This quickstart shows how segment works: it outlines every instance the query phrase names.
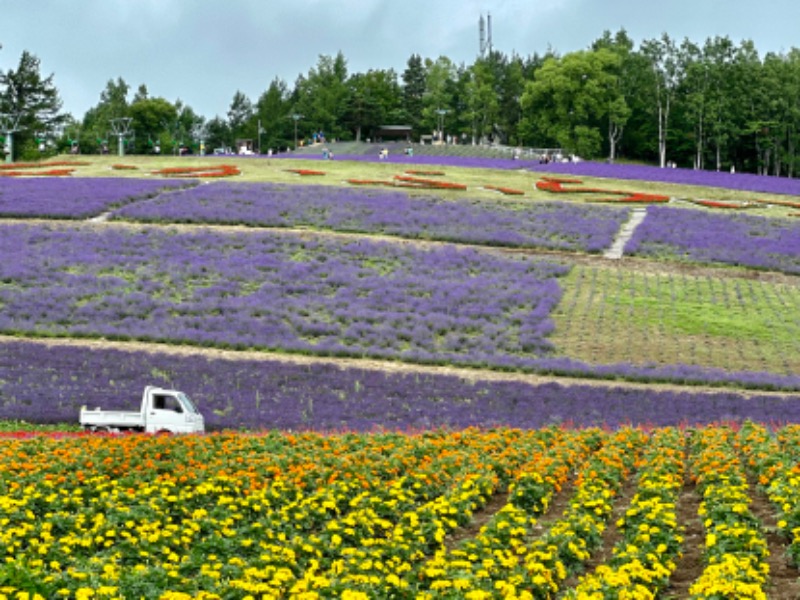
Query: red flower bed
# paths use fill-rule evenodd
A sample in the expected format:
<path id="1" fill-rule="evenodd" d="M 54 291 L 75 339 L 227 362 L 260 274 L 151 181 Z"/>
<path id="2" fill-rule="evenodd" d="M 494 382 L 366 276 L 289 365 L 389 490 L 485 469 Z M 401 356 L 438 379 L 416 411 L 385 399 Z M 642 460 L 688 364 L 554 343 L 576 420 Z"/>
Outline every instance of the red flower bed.
<path id="1" fill-rule="evenodd" d="M 134 170 L 138 169 L 138 167 L 133 165 L 119 164 L 114 164 L 110 167 L 115 170 Z"/>
<path id="2" fill-rule="evenodd" d="M 307 169 L 286 169 L 286 171 L 294 173 L 303 176 L 321 176 L 326 174 L 326 172 L 317 170 Z"/>
<path id="3" fill-rule="evenodd" d="M 623 197 L 615 198 L 603 198 L 590 200 L 590 202 L 630 203 L 664 203 L 669 202 L 670 198 L 667 196 L 653 194 L 618 192 L 608 192 L 620 194 Z"/>
<path id="4" fill-rule="evenodd" d="M 524 191 L 516 189 L 506 187 L 490 185 L 485 185 L 484 188 L 486 189 L 500 192 L 506 195 L 524 195 Z"/>
<path id="5" fill-rule="evenodd" d="M 51 169 L 42 171 L 12 170 L 0 170 L 0 177 L 32 177 L 41 176 L 58 177 L 71 175 L 75 169 L 70 168 L 68 169 Z"/>
<path id="6" fill-rule="evenodd" d="M 572 187 L 568 188 L 563 186 L 564 183 L 576 183 L 580 184 L 583 182 L 576 180 L 560 180 L 552 178 L 550 178 L 536 182 L 537 189 L 544 191 L 555 193 L 622 193 L 598 188 L 580 187 Z"/>
<path id="7" fill-rule="evenodd" d="M 560 183 L 562 184 L 566 183 L 577 184 L 582 184 L 583 182 L 582 180 L 575 178 L 570 178 L 547 176 L 541 176 L 541 179 L 548 182 Z"/>
<path id="8" fill-rule="evenodd" d="M 575 179 L 564 179 L 547 177 L 543 177 L 536 185 L 537 189 L 553 193 L 598 193 L 611 194 L 621 196 L 620 198 L 600 198 L 589 200 L 593 202 L 648 203 L 663 203 L 669 201 L 669 197 L 663 195 L 602 189 L 603 188 L 564 187 L 564 183 L 582 184 L 582 181 Z"/>
<path id="9" fill-rule="evenodd" d="M 399 187 L 410 187 L 426 189 L 466 190 L 467 186 L 463 184 L 447 182 L 402 175 L 396 175 L 395 180 L 400 181 L 396 185 Z"/>
<path id="10" fill-rule="evenodd" d="M 153 172 L 153 174 L 174 177 L 214 178 L 219 177 L 227 177 L 241 174 L 241 171 L 235 165 L 218 165 L 216 166 L 194 167 L 174 167 L 164 168 Z"/>

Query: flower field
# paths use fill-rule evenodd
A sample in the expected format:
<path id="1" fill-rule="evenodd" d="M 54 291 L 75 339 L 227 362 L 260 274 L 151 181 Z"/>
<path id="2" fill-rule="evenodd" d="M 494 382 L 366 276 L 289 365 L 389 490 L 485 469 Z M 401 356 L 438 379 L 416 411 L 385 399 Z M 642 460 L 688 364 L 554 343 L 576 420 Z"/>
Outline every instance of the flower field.
<path id="1" fill-rule="evenodd" d="M 624 249 L 627 253 L 640 256 L 685 260 L 701 263 L 719 263 L 780 271 L 800 275 L 800 223 L 787 219 L 776 219 L 740 214 L 721 214 L 682 210 L 668 207 L 649 207 L 645 221 L 637 230 Z"/>
<path id="2" fill-rule="evenodd" d="M 262 598 L 565 599 L 784 599 L 800 597 L 800 312 L 795 221 L 676 204 L 652 206 L 620 261 L 603 257 L 631 211 L 584 201 L 553 202 L 538 195 L 530 161 L 468 159 L 503 176 L 464 170 L 450 183 L 461 191 L 354 186 L 345 167 L 339 185 L 324 171 L 285 168 L 299 164 L 229 158 L 222 164 L 130 159 L 132 168 L 112 179 L 104 162 L 84 167 L 91 177 L 0 178 L 0 382 L 0 600 L 69 598 L 248 599 Z M 204 414 L 208 434 L 177 437 L 32 431 L 31 424 L 75 424 L 80 406 L 134 409 L 145 384 L 184 390 Z M 368 157 L 356 164 L 363 181 L 385 181 L 406 156 L 392 156 L 373 168 Z M 627 166 L 574 164 L 576 175 L 622 179 Z M 670 199 L 641 178 L 629 201 Z M 763 183 L 753 189 L 795 197 L 791 182 Z M 465 167 L 465 157 L 430 157 L 415 163 Z M 728 174 L 704 174 L 689 185 L 724 185 Z M 198 176 L 241 177 L 198 184 Z M 276 179 L 247 180 L 259 168 Z M 415 168 L 417 180 L 444 175 Z M 572 195 L 561 176 L 560 197 Z M 626 189 L 592 182 L 597 189 Z"/>
<path id="3" fill-rule="evenodd" d="M 237 348 L 258 348 L 324 354 L 366 356 L 470 364 L 521 365 L 549 352 L 550 311 L 561 295 L 555 279 L 568 270 L 558 263 L 449 247 L 422 248 L 362 240 L 328 239 L 260 232 L 234 233 L 199 229 L 179 232 L 158 228 L 144 228 L 14 224 L 6 227 L 0 243 L 0 253 L 8 260 L 0 265 L 0 331 L 9 334 L 64 335 L 146 340 Z"/>
<path id="4" fill-rule="evenodd" d="M 200 223 L 239 224 L 256 227 L 311 227 L 345 232 L 376 233 L 419 239 L 427 239 L 497 246 L 526 247 L 574 251 L 597 252 L 608 246 L 628 214 L 627 210 L 584 206 L 557 202 L 540 203 L 501 201 L 491 203 L 484 201 L 454 201 L 435 196 L 414 196 L 398 191 L 352 189 L 334 186 L 236 183 L 223 182 L 195 187 L 179 195 L 164 195 L 149 201 L 127 206 L 115 212 L 112 218 L 161 223 Z"/>
<path id="5" fill-rule="evenodd" d="M 131 349 L 128 344 L 92 343 L 79 345 L 69 342 L 17 340 L 0 343 L 0 418 L 38 423 L 73 423 L 81 405 L 125 410 L 137 405 L 143 382 L 187 391 L 204 414 L 207 428 L 214 430 L 260 427 L 284 430 L 350 431 L 368 432 L 383 428 L 405 431 L 445 428 L 492 427 L 538 428 L 556 424 L 575 426 L 672 425 L 703 425 L 723 420 L 740 422 L 749 419 L 767 423 L 800 422 L 800 404 L 793 393 L 738 392 L 733 390 L 659 389 L 653 387 L 536 381 L 512 376 L 490 379 L 473 371 L 445 374 L 433 369 L 392 370 L 331 360 L 303 362 L 265 358 L 255 353 L 230 352 L 210 354 L 199 349 Z M 800 384 L 797 379 L 771 377 L 756 381 L 761 387 Z"/>
<path id="6" fill-rule="evenodd" d="M 188 181 L 105 178 L 83 178 L 77 179 L 44 177 L 34 179 L 0 178 L 0 217 L 33 217 L 79 219 L 91 217 L 129 202 L 155 196 L 166 190 L 181 188 L 192 184 Z"/>
<path id="7" fill-rule="evenodd" d="M 4 438 L 0 450 L 1 593 L 10 598 L 179 598 L 554 598 L 643 598 L 668 597 L 760 599 L 793 597 L 799 586 L 785 574 L 787 561 L 794 562 L 798 506 L 795 469 L 800 429 L 795 425 L 772 429 L 748 422 L 739 427 L 580 429 L 468 429 L 458 432 L 380 433 L 327 436 L 317 433 L 218 434 L 200 437 L 22 435 Z M 765 535 L 772 522 L 781 535 Z"/>

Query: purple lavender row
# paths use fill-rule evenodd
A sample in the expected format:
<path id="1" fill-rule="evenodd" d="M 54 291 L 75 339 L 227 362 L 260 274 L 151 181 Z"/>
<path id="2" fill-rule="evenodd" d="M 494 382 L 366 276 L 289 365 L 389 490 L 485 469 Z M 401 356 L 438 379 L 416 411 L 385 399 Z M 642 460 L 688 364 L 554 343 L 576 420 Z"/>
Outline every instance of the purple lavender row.
<path id="1" fill-rule="evenodd" d="M 462 199 L 455 201 L 435 197 L 413 197 L 399 191 L 352 189 L 344 187 L 313 185 L 259 184 L 217 182 L 192 189 L 178 195 L 166 195 L 124 207 L 113 217 L 151 222 L 217 223 L 277 227 L 306 226 L 350 232 L 380 233 L 406 237 L 514 247 L 534 247 L 572 251 L 600 252 L 611 244 L 618 230 L 628 216 L 628 210 L 624 209 L 558 202 L 524 203 L 504 200 L 494 203 Z"/>
<path id="2" fill-rule="evenodd" d="M 162 228 L 105 227 L 17 224 L 4 226 L 0 238 L 0 307 L 0 331 L 7 333 L 137 339 L 238 348 L 260 348 L 344 356 L 353 355 L 415 361 L 522 367 L 553 350 L 547 337 L 554 327 L 549 314 L 562 295 L 556 278 L 569 270 L 554 262 L 457 247 L 422 249 L 411 245 L 329 239 L 257 231 L 225 233 L 202 229 L 185 233 Z"/>
<path id="3" fill-rule="evenodd" d="M 210 429 L 237 428 L 343 430 L 363 431 L 507 426 L 518 428 L 537 428 L 557 423 L 581 426 L 634 424 L 660 426 L 750 420 L 773 423 L 800 422 L 800 398 L 797 394 L 744 396 L 731 392 L 708 393 L 581 385 L 535 384 L 519 381 L 468 380 L 452 375 L 384 371 L 361 368 L 343 368 L 328 363 L 300 364 L 270 360 L 213 358 L 204 356 L 52 345 L 22 341 L 0 343 L 0 419 L 23 420 L 36 423 L 76 422 L 80 405 L 132 410 L 137 407 L 143 385 L 152 384 L 184 390 L 196 401 Z"/>
<path id="4" fill-rule="evenodd" d="M 25 218 L 30 217 L 72 218 L 80 219 L 98 215 L 110 209 L 135 200 L 154 196 L 167 189 L 176 189 L 197 183 L 184 180 L 117 178 L 15 178 L 1 177 L 0 182 L 0 216 Z"/>
<path id="5" fill-rule="evenodd" d="M 721 262 L 726 264 L 781 271 L 792 274 L 800 274 L 800 222 L 741 214 L 721 214 L 659 206 L 649 206 L 646 217 L 626 245 L 625 253 L 648 257 L 667 257 L 704 263 Z"/>

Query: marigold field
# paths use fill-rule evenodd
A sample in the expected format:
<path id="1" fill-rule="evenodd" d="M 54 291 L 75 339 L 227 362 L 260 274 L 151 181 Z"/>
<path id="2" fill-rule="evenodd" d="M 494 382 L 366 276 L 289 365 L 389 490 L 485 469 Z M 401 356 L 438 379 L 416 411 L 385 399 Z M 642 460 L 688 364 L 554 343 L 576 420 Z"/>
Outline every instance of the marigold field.
<path id="1" fill-rule="evenodd" d="M 0 179 L 0 596 L 0 600 L 103 599 L 386 599 L 779 600 L 800 598 L 800 230 L 797 180 L 611 164 L 556 164 L 457 156 L 348 157 L 337 151 L 337 160 L 242 158 L 97 158 L 6 166 Z M 79 432 L 76 422 L 81 405 L 134 411 L 145 384 L 184 390 L 204 414 L 207 434 L 180 436 Z"/>
<path id="2" fill-rule="evenodd" d="M 3 555 L 0 592 L 6 598 L 614 598 L 770 598 L 776 586 L 800 557 L 800 426 L 769 427 L 748 422 L 739 427 L 579 429 L 558 428 L 443 431 L 411 434 L 229 433 L 187 437 L 20 434 L 4 437 L 0 452 L 0 545 Z"/>

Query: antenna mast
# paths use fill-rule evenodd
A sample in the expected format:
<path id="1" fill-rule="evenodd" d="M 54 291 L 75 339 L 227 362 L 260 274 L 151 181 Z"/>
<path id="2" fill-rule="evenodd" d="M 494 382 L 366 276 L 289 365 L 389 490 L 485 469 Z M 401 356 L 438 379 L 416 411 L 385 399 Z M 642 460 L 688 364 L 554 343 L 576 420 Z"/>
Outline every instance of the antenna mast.
<path id="1" fill-rule="evenodd" d="M 491 14 L 487 13 L 486 20 L 481 13 L 479 20 L 479 44 L 480 56 L 483 57 L 492 52 Z"/>

